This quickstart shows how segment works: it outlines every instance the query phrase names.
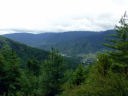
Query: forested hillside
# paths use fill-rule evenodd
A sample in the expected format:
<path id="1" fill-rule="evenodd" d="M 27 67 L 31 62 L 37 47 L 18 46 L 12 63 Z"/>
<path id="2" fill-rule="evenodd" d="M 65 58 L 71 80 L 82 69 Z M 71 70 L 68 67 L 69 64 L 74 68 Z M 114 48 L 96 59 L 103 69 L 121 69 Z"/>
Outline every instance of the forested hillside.
<path id="1" fill-rule="evenodd" d="M 69 79 L 63 86 L 64 90 L 60 96 L 127 96 L 128 94 L 128 23 L 126 17 L 126 15 L 123 15 L 125 16 L 121 18 L 119 26 L 117 26 L 115 27 L 116 33 L 111 35 L 109 39 L 106 41 L 109 41 L 105 44 L 104 45 L 112 50 L 109 51 L 105 53 L 101 53 L 97 55 L 97 61 L 93 63 L 95 64 L 93 65 L 89 65 L 88 67 L 82 66 L 84 65 L 79 65 L 76 69 L 72 74 Z"/>
<path id="2" fill-rule="evenodd" d="M 24 33 L 20 33 L 8 34 L 4 35 L 4 36 L 14 40 L 17 41 L 21 42 L 28 45 L 42 49 L 49 50 L 51 49 L 51 47 L 58 49 L 61 53 L 71 56 L 74 55 L 82 55 L 86 53 L 96 53 L 97 51 L 101 51 L 105 50 L 105 47 L 101 45 L 105 42 L 105 40 L 106 36 L 111 34 L 114 33 L 114 30 L 110 30 L 106 31 L 99 32 L 87 31 L 76 31 L 60 33 L 48 33 L 36 34 Z"/>
<path id="3" fill-rule="evenodd" d="M 103 42 L 105 47 L 112 49 L 102 53 L 98 53 L 96 57 L 96 61 L 91 62 L 90 64 L 84 63 L 78 63 L 77 66 L 73 67 L 72 62 L 73 64 L 75 59 L 72 59 L 70 62 L 55 49 L 53 47 L 50 52 L 46 52 L 44 56 L 44 51 L 43 51 L 26 46 L 10 40 L 3 37 L 0 37 L 0 96 L 128 96 L 128 23 L 125 14 L 120 21 L 120 25 L 115 27 L 115 33 L 113 33 L 110 37 L 106 37 L 108 38 L 106 42 Z M 47 56 L 47 58 L 39 58 L 42 60 L 39 60 L 38 56 L 34 55 L 38 53 L 38 55 L 43 57 Z M 24 55 L 28 57 L 29 58 L 28 60 L 24 59 Z M 26 62 L 24 66 L 21 66 L 23 62 L 22 61 Z"/>
<path id="4" fill-rule="evenodd" d="M 46 51 L 35 48 L 30 47 L 24 44 L 21 44 L 15 41 L 11 40 L 7 38 L 5 38 L 1 36 L 0 37 L 0 48 L 4 50 L 4 49 L 8 48 L 16 52 L 16 53 L 19 57 L 23 59 L 23 61 L 28 60 L 28 59 L 33 57 L 39 60 L 42 60 L 47 58 L 48 54 L 48 52 Z"/>
<path id="5" fill-rule="evenodd" d="M 62 70 L 73 69 L 77 66 L 78 62 L 80 62 L 77 58 L 75 61 L 75 58 L 65 57 L 63 56 L 54 49 L 50 52 L 43 51 L 43 50 L 30 47 L 26 45 L 22 44 L 1 36 L 0 39 L 0 96 L 37 96 L 41 94 L 42 94 L 42 88 L 41 84 L 43 84 L 43 79 L 47 79 L 47 75 L 50 73 L 48 73 L 44 74 L 43 71 L 48 70 L 52 72 L 52 74 L 55 73 L 55 76 L 57 75 L 57 77 L 55 77 L 48 80 L 52 80 L 56 81 L 56 85 L 58 82 L 55 78 L 62 78 L 63 75 L 64 75 L 64 71 L 62 72 L 61 72 Z M 50 67 L 54 67 L 55 72 L 53 70 L 49 70 Z M 62 75 L 61 77 L 58 77 L 59 74 Z M 44 84 L 46 84 L 45 82 L 44 80 Z M 49 60 L 50 58 L 51 60 L 51 61 Z M 63 66 L 62 64 L 63 62 Z M 46 77 L 44 77 L 45 75 Z M 45 85 L 44 87 L 46 87 Z M 54 57 L 55 56 L 57 57 Z M 54 65 L 55 64 L 57 65 Z M 57 72 L 59 73 L 56 73 Z"/>

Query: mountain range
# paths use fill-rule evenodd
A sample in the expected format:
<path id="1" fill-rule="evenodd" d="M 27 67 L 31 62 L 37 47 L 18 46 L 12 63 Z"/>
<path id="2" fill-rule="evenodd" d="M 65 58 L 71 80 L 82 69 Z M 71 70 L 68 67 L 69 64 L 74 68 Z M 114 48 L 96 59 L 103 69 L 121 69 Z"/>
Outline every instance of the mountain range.
<path id="1" fill-rule="evenodd" d="M 74 31 L 58 33 L 51 33 L 53 32 L 37 34 L 25 33 L 21 33 L 5 34 L 4 36 L 13 40 L 16 41 L 20 42 L 27 45 L 48 51 L 52 48 L 55 48 L 59 50 L 62 54 L 70 56 L 72 55 L 73 56 L 91 53 L 95 53 L 99 51 L 102 51 L 106 49 L 103 45 L 103 42 L 107 41 L 104 39 L 111 34 L 113 34 L 114 30 L 109 30 L 105 31 L 98 32 L 90 31 Z"/>

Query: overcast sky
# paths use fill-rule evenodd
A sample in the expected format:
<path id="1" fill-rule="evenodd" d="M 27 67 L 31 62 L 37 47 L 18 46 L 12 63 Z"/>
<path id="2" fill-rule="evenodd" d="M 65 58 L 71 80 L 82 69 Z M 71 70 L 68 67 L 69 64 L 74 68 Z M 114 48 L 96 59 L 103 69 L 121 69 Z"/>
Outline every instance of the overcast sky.
<path id="1" fill-rule="evenodd" d="M 128 10 L 128 0 L 0 0 L 0 34 L 11 33 L 10 29 L 34 30 L 35 31 L 32 31 L 36 33 L 35 29 L 38 32 L 42 31 L 47 32 L 59 32 L 63 31 L 82 30 L 90 30 L 97 31 L 110 29 L 114 28 L 115 25 L 119 20 L 126 10 Z"/>

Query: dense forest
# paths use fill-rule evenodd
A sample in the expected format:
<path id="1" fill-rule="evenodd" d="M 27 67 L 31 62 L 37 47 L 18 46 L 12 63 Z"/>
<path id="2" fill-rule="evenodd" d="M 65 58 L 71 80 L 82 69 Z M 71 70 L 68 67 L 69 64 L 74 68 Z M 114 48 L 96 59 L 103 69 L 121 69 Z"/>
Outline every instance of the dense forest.
<path id="1" fill-rule="evenodd" d="M 85 63 L 75 65 L 75 67 L 72 67 L 72 63 L 74 62 L 74 59 L 70 60 L 70 64 L 68 59 L 64 59 L 67 57 L 62 56 L 56 49 L 52 48 L 50 52 L 43 52 L 37 49 L 32 49 L 28 47 L 27 46 L 27 51 L 23 51 L 23 47 L 8 46 L 11 43 L 7 43 L 4 47 L 1 42 L 0 55 L 0 96 L 128 96 L 128 23 L 125 17 L 127 16 L 124 16 L 120 21 L 120 25 L 116 26 L 115 29 L 115 33 L 110 36 L 111 37 L 107 39 L 107 43 L 105 42 L 104 46 L 111 49 L 103 53 L 98 53 L 97 56 L 97 60 L 93 62 L 90 64 L 83 64 Z M 39 59 L 36 55 L 40 55 Z M 5 41 L 7 40 L 5 39 L 1 39 Z M 24 59 L 27 57 L 29 59 Z M 19 44 L 16 46 L 20 46 Z M 23 57 L 26 56 L 25 58 Z M 42 56 L 43 58 L 40 57 Z"/>

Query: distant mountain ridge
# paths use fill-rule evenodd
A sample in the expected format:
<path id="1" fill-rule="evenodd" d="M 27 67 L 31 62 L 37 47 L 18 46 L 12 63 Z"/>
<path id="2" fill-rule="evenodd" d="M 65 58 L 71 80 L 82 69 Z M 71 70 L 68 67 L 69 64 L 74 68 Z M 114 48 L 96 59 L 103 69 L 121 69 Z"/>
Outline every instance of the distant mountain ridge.
<path id="1" fill-rule="evenodd" d="M 113 30 L 109 30 L 100 32 L 86 31 L 74 31 L 59 33 L 43 33 L 39 34 L 23 33 L 16 33 L 3 35 L 6 37 L 19 42 L 29 45 L 33 47 L 36 47 L 42 49 L 49 50 L 53 47 L 59 50 L 61 53 L 69 55 L 76 55 L 90 53 L 94 53 L 98 51 L 104 50 L 105 49 L 102 45 L 103 42 L 105 42 L 105 37 L 106 39 L 107 35 L 111 34 L 115 31 Z"/>

